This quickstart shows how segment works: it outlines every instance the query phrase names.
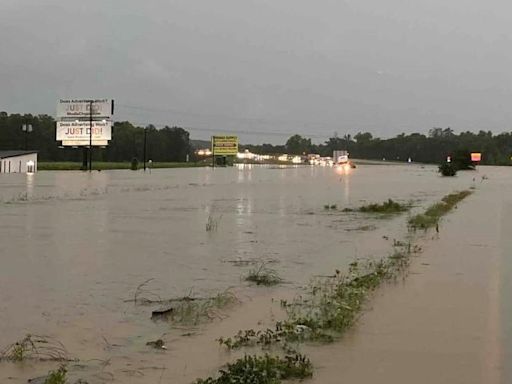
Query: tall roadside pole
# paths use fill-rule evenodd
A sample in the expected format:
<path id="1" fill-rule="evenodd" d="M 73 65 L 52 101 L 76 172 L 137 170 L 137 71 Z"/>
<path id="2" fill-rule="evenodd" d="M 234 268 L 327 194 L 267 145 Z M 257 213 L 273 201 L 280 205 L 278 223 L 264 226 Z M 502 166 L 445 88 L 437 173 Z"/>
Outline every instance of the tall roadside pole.
<path id="1" fill-rule="evenodd" d="M 146 154 L 147 136 L 147 127 L 145 127 L 144 130 L 144 139 L 143 156 L 143 165 L 144 173 L 146 170 Z"/>
<path id="2" fill-rule="evenodd" d="M 214 169 L 215 165 L 215 136 L 212 136 L 212 166 Z"/>
<path id="3" fill-rule="evenodd" d="M 93 100 L 89 100 L 89 123 L 90 127 L 89 144 L 89 171 L 92 172 L 92 139 L 93 119 Z"/>

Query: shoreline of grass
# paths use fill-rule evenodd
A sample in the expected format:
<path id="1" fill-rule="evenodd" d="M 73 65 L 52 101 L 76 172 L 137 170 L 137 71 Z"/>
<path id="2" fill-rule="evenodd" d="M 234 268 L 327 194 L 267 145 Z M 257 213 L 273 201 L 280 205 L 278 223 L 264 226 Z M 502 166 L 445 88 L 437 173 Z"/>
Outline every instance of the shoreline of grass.
<path id="1" fill-rule="evenodd" d="M 443 197 L 441 201 L 430 206 L 424 213 L 418 214 L 409 218 L 408 223 L 409 228 L 413 230 L 422 229 L 427 229 L 438 226 L 440 219 L 456 207 L 456 205 L 467 197 L 472 194 L 472 191 L 466 190 L 449 194 Z"/>
<path id="2" fill-rule="evenodd" d="M 38 171 L 80 171 L 82 167 L 82 162 L 38 162 Z M 210 163 L 198 162 L 153 162 L 151 165 L 151 169 L 178 168 L 184 168 L 207 167 L 211 165 Z M 131 162 L 99 162 L 93 162 L 93 170 L 127 170 L 131 169 Z M 142 169 L 142 164 L 139 164 L 139 170 Z M 149 170 L 149 166 L 147 163 L 147 167 Z"/>

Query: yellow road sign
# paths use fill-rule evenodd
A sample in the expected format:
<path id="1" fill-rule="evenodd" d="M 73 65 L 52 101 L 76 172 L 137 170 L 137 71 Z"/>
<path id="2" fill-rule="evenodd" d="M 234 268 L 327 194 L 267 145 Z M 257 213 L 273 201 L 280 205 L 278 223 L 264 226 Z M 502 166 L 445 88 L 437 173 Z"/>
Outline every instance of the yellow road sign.
<path id="1" fill-rule="evenodd" d="M 212 151 L 214 155 L 227 156 L 235 156 L 238 152 L 238 136 L 212 136 L 211 143 L 212 141 Z"/>

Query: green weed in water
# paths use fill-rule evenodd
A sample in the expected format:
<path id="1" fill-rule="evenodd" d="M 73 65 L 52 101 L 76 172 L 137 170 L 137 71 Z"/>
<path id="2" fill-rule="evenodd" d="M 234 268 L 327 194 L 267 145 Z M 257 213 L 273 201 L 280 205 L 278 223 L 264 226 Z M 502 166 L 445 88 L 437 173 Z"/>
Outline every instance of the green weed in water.
<path id="1" fill-rule="evenodd" d="M 404 212 L 410 209 L 410 205 L 401 204 L 391 199 L 387 199 L 389 200 L 380 204 L 376 203 L 361 206 L 358 210 L 361 212 L 368 213 L 372 213 L 391 214 Z"/>
<path id="2" fill-rule="evenodd" d="M 228 365 L 225 369 L 220 369 L 218 377 L 197 380 L 195 384 L 280 384 L 282 380 L 303 379 L 311 377 L 313 373 L 313 368 L 310 360 L 300 354 L 287 355 L 283 358 L 278 356 L 273 356 L 266 354 L 263 356 L 245 356 Z"/>
<path id="3" fill-rule="evenodd" d="M 67 380 L 66 377 L 67 373 L 67 369 L 63 366 L 60 366 L 58 370 L 54 371 L 51 371 L 44 382 L 44 384 L 66 384 Z"/>

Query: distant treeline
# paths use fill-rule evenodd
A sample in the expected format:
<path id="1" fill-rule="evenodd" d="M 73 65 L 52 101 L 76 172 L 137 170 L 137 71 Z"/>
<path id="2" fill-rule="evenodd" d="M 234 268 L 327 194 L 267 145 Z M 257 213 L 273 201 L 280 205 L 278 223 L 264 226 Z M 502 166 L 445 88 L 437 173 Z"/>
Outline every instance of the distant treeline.
<path id="1" fill-rule="evenodd" d="M 31 115 L 8 114 L 0 111 L 0 148 L 5 150 L 22 149 L 38 150 L 40 161 L 82 161 L 82 151 L 75 148 L 59 148 L 59 144 L 56 140 L 56 123 L 53 117 L 46 115 L 35 116 Z M 157 129 L 150 124 L 147 128 L 147 159 L 160 162 L 185 162 L 187 155 L 194 156 L 188 132 L 180 127 L 166 127 L 162 129 Z M 94 149 L 94 161 L 110 161 L 115 162 L 130 161 L 134 158 L 141 160 L 143 156 L 144 128 L 135 126 L 128 122 L 115 122 L 113 127 L 112 136 L 109 146 L 103 149 Z M 21 130 L 22 124 L 32 124 L 33 132 L 27 134 Z"/>
<path id="2" fill-rule="evenodd" d="M 297 135 L 291 136 L 284 145 L 263 144 L 259 145 L 241 145 L 241 149 L 246 149 L 259 154 L 280 154 L 285 153 L 296 155 L 315 153 L 324 156 L 332 156 L 333 150 L 348 150 L 352 158 L 405 161 L 409 158 L 416 162 L 439 163 L 444 162 L 447 156 L 468 158 L 470 152 L 482 152 L 482 164 L 497 165 L 510 165 L 512 153 L 512 133 L 508 132 L 494 135 L 489 131 L 455 133 L 449 128 L 432 128 L 427 135 L 417 133 L 401 134 L 389 139 L 374 138 L 371 133 L 359 133 L 353 136 L 332 137 L 322 144 L 313 144 L 310 139 Z M 39 151 L 40 161 L 81 161 L 82 155 L 80 150 L 69 148 L 60 148 L 55 140 L 55 119 L 47 115 L 23 115 L 0 112 L 0 149 L 34 149 Z M 147 127 L 147 159 L 160 162 L 185 162 L 188 154 L 193 161 L 194 153 L 188 131 L 179 127 L 167 127 L 158 129 L 151 125 Z M 135 126 L 128 122 L 114 122 L 112 140 L 107 148 L 95 150 L 94 157 L 96 161 L 130 161 L 134 158 L 143 159 L 144 128 Z M 32 124 L 33 132 L 26 134 L 20 129 L 23 124 Z"/>
<path id="3" fill-rule="evenodd" d="M 286 153 L 296 155 L 315 153 L 324 156 L 332 156 L 334 150 L 349 150 L 350 157 L 365 159 L 407 161 L 410 157 L 414 162 L 437 163 L 445 162 L 447 157 L 469 159 L 470 152 L 482 152 L 482 164 L 493 165 L 510 165 L 512 153 L 512 133 L 508 132 L 494 135 L 489 131 L 481 131 L 477 133 L 463 132 L 457 135 L 449 128 L 432 128 L 427 135 L 417 133 L 407 134 L 401 134 L 389 139 L 374 138 L 371 133 L 359 133 L 353 136 L 349 135 L 342 137 L 334 137 L 319 145 L 312 144 L 311 139 L 305 138 L 299 135 L 295 135 L 289 138 L 285 145 L 274 146 L 270 144 L 256 145 L 246 145 L 242 147 L 256 153 L 263 154 Z"/>

